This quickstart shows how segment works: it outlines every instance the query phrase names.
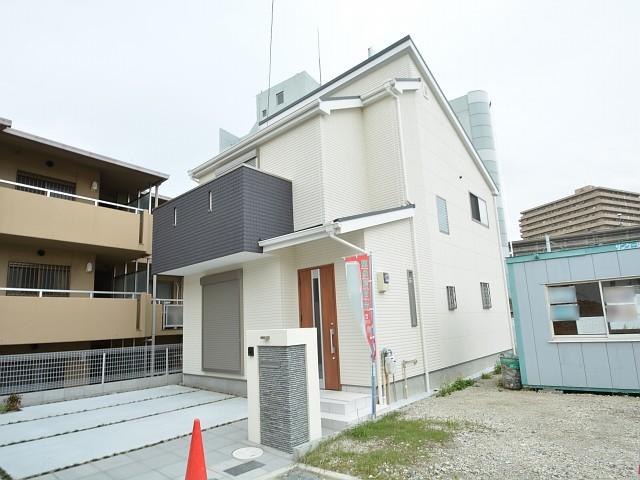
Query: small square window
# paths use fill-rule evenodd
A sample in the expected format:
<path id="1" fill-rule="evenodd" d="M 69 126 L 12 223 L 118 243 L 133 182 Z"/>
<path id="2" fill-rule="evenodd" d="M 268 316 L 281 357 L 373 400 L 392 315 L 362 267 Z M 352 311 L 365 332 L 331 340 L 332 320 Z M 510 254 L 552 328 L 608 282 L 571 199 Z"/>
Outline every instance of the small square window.
<path id="1" fill-rule="evenodd" d="M 448 309 L 451 311 L 457 309 L 457 304 L 456 291 L 454 286 L 446 286 L 447 299 L 448 305 Z"/>
<path id="2" fill-rule="evenodd" d="M 277 105 L 280 105 L 284 103 L 284 91 L 283 91 L 276 93 L 276 101 Z"/>
<path id="3" fill-rule="evenodd" d="M 262 117 L 265 118 L 266 118 L 267 114 L 267 110 L 265 109 L 263 109 L 262 112 Z"/>
<path id="4" fill-rule="evenodd" d="M 480 283 L 482 302 L 482 304 L 484 309 L 488 309 L 492 308 L 490 289 L 489 283 L 481 282 Z"/>
<path id="5" fill-rule="evenodd" d="M 488 216 L 487 205 L 485 201 L 481 198 L 469 192 L 470 203 L 472 216 L 473 220 L 474 220 L 488 227 Z"/>

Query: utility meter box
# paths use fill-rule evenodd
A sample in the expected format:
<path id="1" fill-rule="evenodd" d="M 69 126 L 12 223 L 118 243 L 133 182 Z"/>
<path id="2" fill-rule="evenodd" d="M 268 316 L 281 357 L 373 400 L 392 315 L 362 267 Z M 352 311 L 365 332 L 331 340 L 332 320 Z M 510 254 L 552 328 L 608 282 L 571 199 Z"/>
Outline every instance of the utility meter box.
<path id="1" fill-rule="evenodd" d="M 377 290 L 380 292 L 384 292 L 388 291 L 390 283 L 390 276 L 388 272 L 377 272 L 376 283 Z"/>
<path id="2" fill-rule="evenodd" d="M 251 330 L 246 332 L 246 364 L 248 411 L 248 439 L 253 442 L 265 445 L 292 454 L 295 447 L 321 438 L 320 397 L 317 367 L 317 336 L 315 328 L 296 328 L 290 329 Z"/>

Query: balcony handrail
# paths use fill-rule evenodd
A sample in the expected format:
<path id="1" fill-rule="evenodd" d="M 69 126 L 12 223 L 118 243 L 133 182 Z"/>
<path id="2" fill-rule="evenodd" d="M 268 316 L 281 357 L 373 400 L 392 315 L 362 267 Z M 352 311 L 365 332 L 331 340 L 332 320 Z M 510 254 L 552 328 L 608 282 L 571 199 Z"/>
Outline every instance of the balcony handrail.
<path id="1" fill-rule="evenodd" d="M 90 298 L 94 298 L 95 295 L 106 295 L 117 296 L 115 295 L 128 296 L 134 298 L 143 294 L 145 292 L 128 292 L 106 291 L 97 291 L 75 290 L 49 289 L 18 288 L 11 287 L 0 287 L 0 291 L 11 292 L 31 292 L 38 293 L 38 297 L 41 298 L 48 293 L 61 293 L 86 294 Z"/>
<path id="2" fill-rule="evenodd" d="M 174 303 L 172 302 L 179 303 L 183 303 L 184 301 L 184 299 L 178 298 L 168 299 L 170 298 L 156 298 L 152 300 L 156 303 L 161 303 L 159 304 L 166 303 Z"/>
<path id="3" fill-rule="evenodd" d="M 91 202 L 94 206 L 107 205 L 132 211 L 134 213 L 139 213 L 145 211 L 145 209 L 130 206 L 107 201 L 68 193 L 25 184 L 2 179 L 0 179 L 0 183 L 41 191 L 45 193 L 47 197 L 51 197 L 52 194 L 75 198 Z"/>

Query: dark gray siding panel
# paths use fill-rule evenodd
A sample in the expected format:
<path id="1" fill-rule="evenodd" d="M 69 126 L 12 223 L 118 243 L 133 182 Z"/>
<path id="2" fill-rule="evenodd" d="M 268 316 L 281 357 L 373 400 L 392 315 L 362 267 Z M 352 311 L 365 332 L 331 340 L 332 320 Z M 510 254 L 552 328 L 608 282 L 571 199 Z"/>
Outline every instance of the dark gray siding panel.
<path id="1" fill-rule="evenodd" d="M 194 189 L 166 203 L 154 211 L 153 246 L 153 273 L 160 273 L 240 252 L 260 252 L 259 240 L 282 235 L 293 231 L 293 219 L 291 182 L 248 167 L 241 167 Z M 209 197 L 211 191 L 213 211 L 209 211 Z M 176 213 L 177 221 L 174 227 L 174 208 Z"/>

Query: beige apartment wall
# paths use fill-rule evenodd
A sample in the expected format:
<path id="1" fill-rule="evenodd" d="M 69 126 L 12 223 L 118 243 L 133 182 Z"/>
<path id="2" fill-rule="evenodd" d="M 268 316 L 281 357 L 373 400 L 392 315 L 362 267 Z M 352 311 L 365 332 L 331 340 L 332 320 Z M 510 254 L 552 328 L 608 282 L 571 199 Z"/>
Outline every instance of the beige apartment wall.
<path id="1" fill-rule="evenodd" d="M 147 211 L 142 213 L 143 219 L 142 227 L 143 231 L 142 242 L 139 242 L 140 222 L 140 214 L 96 206 L 76 201 L 54 198 L 7 188 L 0 188 L 0 234 L 58 241 L 73 244 L 115 248 L 137 252 L 142 256 L 151 254 L 151 240 L 152 218 Z"/>
<path id="2" fill-rule="evenodd" d="M 88 252 L 83 252 L 75 250 L 66 250 L 44 247 L 40 247 L 36 245 L 22 245 L 10 243 L 0 243 L 0 287 L 6 287 L 8 278 L 8 266 L 9 262 L 21 262 L 54 265 L 65 265 L 70 266 L 70 289 L 90 291 L 94 289 L 94 272 L 86 272 L 87 263 L 90 262 L 95 266 L 95 254 Z M 40 249 L 44 250 L 45 255 L 41 256 L 37 253 Z M 4 292 L 0 292 L 0 295 L 4 295 Z"/>
<path id="3" fill-rule="evenodd" d="M 99 192 L 91 191 L 91 184 L 95 179 L 100 186 L 100 175 L 97 169 L 79 165 L 72 161 L 41 154 L 37 152 L 21 150 L 5 145 L 0 145 L 0 179 L 16 181 L 17 170 L 74 183 L 76 184 L 76 194 L 82 196 L 93 198 L 98 198 Z M 52 167 L 48 167 L 45 162 L 50 160 L 55 163 Z"/>
<path id="4" fill-rule="evenodd" d="M 28 344 L 100 340 L 114 338 L 130 338 L 142 336 L 142 332 L 136 328 L 136 320 L 138 313 L 138 299 L 124 299 L 73 297 L 34 297 L 0 296 L 0 345 Z M 140 324 L 144 325 L 144 318 Z"/>

